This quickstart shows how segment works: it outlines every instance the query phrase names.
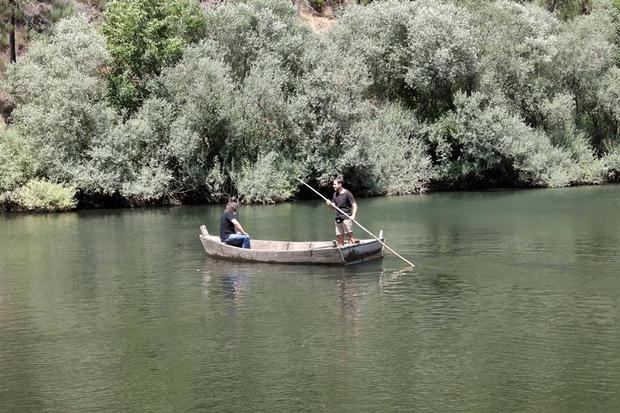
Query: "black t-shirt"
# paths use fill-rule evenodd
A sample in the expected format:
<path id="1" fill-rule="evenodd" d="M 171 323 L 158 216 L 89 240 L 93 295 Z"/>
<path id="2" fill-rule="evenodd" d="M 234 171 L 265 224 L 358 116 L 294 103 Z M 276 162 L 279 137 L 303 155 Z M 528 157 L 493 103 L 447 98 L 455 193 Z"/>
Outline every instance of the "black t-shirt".
<path id="1" fill-rule="evenodd" d="M 227 211 L 225 211 L 220 220 L 220 237 L 221 241 L 225 241 L 229 235 L 236 233 L 234 223 L 231 221 L 236 218 L 234 213 Z"/>
<path id="2" fill-rule="evenodd" d="M 332 201 L 337 207 L 347 214 L 351 216 L 353 202 L 355 204 L 355 200 L 351 192 L 347 190 L 340 194 L 337 192 L 333 193 Z M 336 217 L 347 218 L 343 214 L 336 210 Z"/>

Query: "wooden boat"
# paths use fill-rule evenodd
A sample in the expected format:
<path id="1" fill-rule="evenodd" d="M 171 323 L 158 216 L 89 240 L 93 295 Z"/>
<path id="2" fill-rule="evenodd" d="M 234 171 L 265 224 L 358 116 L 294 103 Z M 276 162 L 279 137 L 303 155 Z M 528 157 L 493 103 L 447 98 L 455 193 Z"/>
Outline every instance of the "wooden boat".
<path id="1" fill-rule="evenodd" d="M 287 241 L 251 240 L 252 249 L 244 249 L 228 245 L 221 242 L 219 236 L 210 235 L 205 225 L 200 226 L 201 233 L 199 237 L 207 254 L 211 256 L 232 260 L 274 263 L 348 265 L 383 257 L 383 230 L 379 236 L 380 242 L 374 239 L 365 239 L 351 245 L 346 244 L 342 247 L 337 247 L 333 241 L 291 242 Z"/>

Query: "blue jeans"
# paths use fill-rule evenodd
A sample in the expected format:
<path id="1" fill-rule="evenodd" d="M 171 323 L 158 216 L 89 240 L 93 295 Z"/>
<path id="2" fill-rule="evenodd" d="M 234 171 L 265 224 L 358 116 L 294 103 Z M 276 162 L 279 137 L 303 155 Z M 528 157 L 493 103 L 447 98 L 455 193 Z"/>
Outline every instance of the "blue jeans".
<path id="1" fill-rule="evenodd" d="M 227 239 L 223 241 L 225 243 L 232 246 L 241 247 L 246 249 L 250 249 L 250 236 L 248 235 L 234 234 L 230 234 Z"/>

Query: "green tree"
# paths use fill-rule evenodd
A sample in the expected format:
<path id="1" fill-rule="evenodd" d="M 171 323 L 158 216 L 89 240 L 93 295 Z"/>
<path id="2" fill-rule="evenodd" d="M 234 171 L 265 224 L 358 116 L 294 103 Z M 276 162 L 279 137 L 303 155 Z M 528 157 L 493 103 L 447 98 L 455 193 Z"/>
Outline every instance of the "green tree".
<path id="1" fill-rule="evenodd" d="M 408 36 L 408 22 L 414 16 L 417 6 L 415 2 L 387 1 L 373 3 L 366 7 L 354 5 L 347 8 L 341 18 L 339 23 L 328 35 L 328 40 L 334 44 L 341 54 L 353 56 L 363 61 L 369 72 L 369 76 L 372 81 L 370 88 L 372 94 L 382 99 L 389 100 L 401 98 L 408 92 L 405 78 L 410 57 L 407 46 Z"/>
<path id="2" fill-rule="evenodd" d="M 453 94 L 460 90 L 472 92 L 477 73 L 478 50 L 472 33 L 469 12 L 453 4 L 431 1 L 420 2 L 415 14 L 408 22 L 408 35 L 407 46 L 410 57 L 405 78 L 407 85 L 414 93 L 414 97 L 418 112 L 424 118 L 436 118 L 444 112 L 453 107 Z"/>
<path id="3" fill-rule="evenodd" d="M 108 58 L 103 37 L 85 19 L 75 17 L 59 21 L 50 36 L 44 36 L 33 43 L 22 61 L 9 67 L 7 74 L 8 91 L 15 99 L 17 106 L 13 114 L 14 126 L 29 141 L 38 163 L 38 174 L 53 181 L 69 183 L 75 178 L 75 169 L 84 162 L 93 143 L 103 138 L 117 119 L 107 104 L 105 80 L 101 72 Z"/>
<path id="4" fill-rule="evenodd" d="M 107 46 L 112 58 L 109 77 L 109 93 L 111 102 L 119 109 L 132 113 L 139 107 L 148 95 L 148 82 L 161 73 L 162 68 L 176 63 L 181 57 L 186 46 L 201 39 L 205 32 L 205 17 L 197 2 L 190 0 L 114 0 L 107 5 L 102 31 L 106 38 Z"/>
<path id="5" fill-rule="evenodd" d="M 208 39 L 213 40 L 220 50 L 221 55 L 232 70 L 233 80 L 240 84 L 252 68 L 253 63 L 260 54 L 269 53 L 277 56 L 288 71 L 298 76 L 303 68 L 301 61 L 310 31 L 305 26 L 301 25 L 295 9 L 289 0 L 263 0 L 238 3 L 230 3 L 207 14 Z"/>
<path id="6" fill-rule="evenodd" d="M 415 113 L 401 105 L 392 103 L 379 106 L 372 116 L 361 120 L 353 126 L 351 135 L 355 137 L 352 141 L 352 150 L 347 151 L 346 155 L 352 158 L 348 161 L 348 165 L 356 165 L 350 171 L 355 178 L 354 182 L 367 193 L 375 195 L 383 195 L 410 194 L 424 192 L 429 189 L 431 182 L 437 177 L 435 168 L 429 155 L 429 147 L 425 138 L 427 126 L 416 119 Z"/>

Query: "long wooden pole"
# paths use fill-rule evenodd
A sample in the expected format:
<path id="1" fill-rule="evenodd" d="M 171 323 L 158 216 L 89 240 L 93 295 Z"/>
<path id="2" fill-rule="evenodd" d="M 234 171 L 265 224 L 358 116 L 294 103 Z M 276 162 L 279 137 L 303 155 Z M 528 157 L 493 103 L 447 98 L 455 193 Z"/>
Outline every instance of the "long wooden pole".
<path id="1" fill-rule="evenodd" d="M 362 229 L 383 245 L 386 248 L 409 265 L 412 267 L 416 267 L 414 264 L 403 257 L 391 248 L 372 233 L 357 221 L 336 206 L 332 204 L 333 208 L 350 219 Z M 325 201 L 330 202 L 330 201 L 317 191 L 309 185 L 302 180 L 298 178 L 296 179 L 315 193 L 325 200 Z"/>

